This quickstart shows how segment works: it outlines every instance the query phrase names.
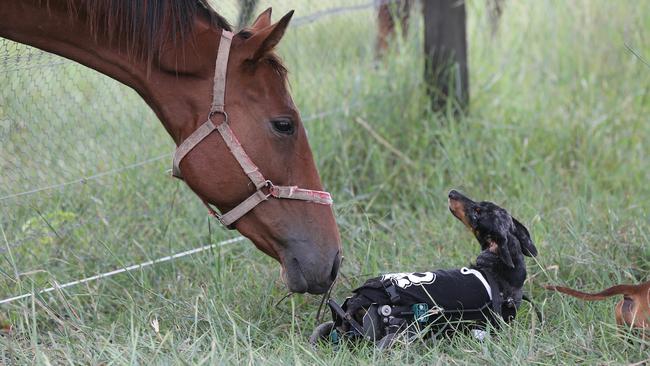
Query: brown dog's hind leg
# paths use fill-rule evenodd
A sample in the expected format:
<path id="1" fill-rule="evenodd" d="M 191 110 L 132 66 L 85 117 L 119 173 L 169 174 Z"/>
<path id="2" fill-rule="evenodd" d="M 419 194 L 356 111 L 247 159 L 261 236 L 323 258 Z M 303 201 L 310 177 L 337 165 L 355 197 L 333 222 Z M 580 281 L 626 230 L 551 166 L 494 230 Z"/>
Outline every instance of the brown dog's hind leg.
<path id="1" fill-rule="evenodd" d="M 618 301 L 615 307 L 615 317 L 617 325 L 622 327 L 626 325 L 625 316 L 624 317 L 623 307 L 625 299 Z"/>

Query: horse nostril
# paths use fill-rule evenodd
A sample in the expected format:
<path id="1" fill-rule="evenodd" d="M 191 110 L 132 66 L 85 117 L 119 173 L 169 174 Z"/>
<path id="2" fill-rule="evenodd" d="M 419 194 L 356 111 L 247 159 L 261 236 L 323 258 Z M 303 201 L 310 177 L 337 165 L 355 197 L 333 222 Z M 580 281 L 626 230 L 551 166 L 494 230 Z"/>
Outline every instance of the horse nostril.
<path id="1" fill-rule="evenodd" d="M 341 260 L 340 251 L 338 251 L 335 257 L 330 275 L 331 282 L 332 281 L 334 281 L 337 277 L 338 272 Z"/>

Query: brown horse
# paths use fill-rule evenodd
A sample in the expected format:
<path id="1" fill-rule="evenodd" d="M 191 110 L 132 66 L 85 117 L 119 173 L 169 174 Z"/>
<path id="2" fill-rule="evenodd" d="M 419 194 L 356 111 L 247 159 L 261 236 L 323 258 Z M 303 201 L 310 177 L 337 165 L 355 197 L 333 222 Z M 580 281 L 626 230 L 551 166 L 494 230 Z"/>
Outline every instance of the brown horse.
<path id="1" fill-rule="evenodd" d="M 375 53 L 378 58 L 384 56 L 388 50 L 390 44 L 390 40 L 395 37 L 396 29 L 396 22 L 398 22 L 401 28 L 402 34 L 405 38 L 408 32 L 410 14 L 416 0 L 375 0 L 378 5 L 377 20 L 378 30 L 376 40 Z M 490 0 L 486 3 L 488 17 L 492 35 L 496 35 L 500 19 L 504 9 L 504 4 L 505 0 Z M 457 5 L 463 4 L 458 2 Z"/>
<path id="2" fill-rule="evenodd" d="M 69 58 L 107 75 L 136 90 L 157 115 L 173 140 L 179 145 L 205 123 L 211 108 L 215 67 L 221 36 L 231 29 L 227 22 L 204 2 L 197 0 L 23 0 L 0 2 L 0 36 Z M 245 152 L 264 178 L 276 184 L 322 190 L 322 186 L 300 116 L 288 90 L 285 69 L 273 51 L 288 26 L 292 12 L 271 25 L 271 8 L 259 16 L 251 27 L 234 35 L 226 59 L 227 72 L 224 83 L 225 107 L 232 134 L 238 137 Z M 284 280 L 292 292 L 323 293 L 335 279 L 340 261 L 340 237 L 331 207 L 307 201 L 271 199 L 262 202 L 231 225 L 248 238 L 260 249 L 281 263 Z M 232 150 L 217 133 L 211 133 L 187 154 L 180 165 L 185 182 L 205 203 L 214 205 L 225 213 L 262 189 L 252 185 Z"/>

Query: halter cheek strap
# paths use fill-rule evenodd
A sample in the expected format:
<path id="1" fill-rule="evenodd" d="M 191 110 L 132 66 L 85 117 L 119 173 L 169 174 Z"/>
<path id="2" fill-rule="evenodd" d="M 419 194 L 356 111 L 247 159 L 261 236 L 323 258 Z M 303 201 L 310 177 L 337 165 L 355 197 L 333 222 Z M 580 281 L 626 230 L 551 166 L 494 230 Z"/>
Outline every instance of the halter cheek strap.
<path id="1" fill-rule="evenodd" d="M 188 153 L 214 131 L 218 131 L 233 156 L 242 168 L 244 172 L 256 187 L 256 191 L 233 209 L 223 214 L 218 214 L 208 203 L 204 201 L 211 215 L 215 216 L 224 226 L 229 227 L 237 220 L 270 197 L 281 199 L 290 199 L 301 200 L 331 206 L 333 202 L 331 196 L 328 192 L 305 189 L 294 186 L 276 186 L 269 180 L 265 179 L 259 170 L 246 153 L 229 125 L 229 117 L 225 110 L 225 97 L 226 73 L 233 33 L 223 30 L 216 60 L 213 89 L 213 100 L 207 120 L 177 147 L 173 159 L 172 176 L 183 180 L 179 165 Z M 217 115 L 223 115 L 223 121 L 216 126 L 212 120 Z"/>

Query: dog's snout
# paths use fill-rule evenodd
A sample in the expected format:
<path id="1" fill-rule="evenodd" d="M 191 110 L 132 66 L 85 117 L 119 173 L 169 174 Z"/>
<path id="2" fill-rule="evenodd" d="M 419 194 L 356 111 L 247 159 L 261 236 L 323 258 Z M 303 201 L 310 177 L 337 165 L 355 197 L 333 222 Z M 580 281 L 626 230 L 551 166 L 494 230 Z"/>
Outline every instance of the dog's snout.
<path id="1" fill-rule="evenodd" d="M 458 191 L 454 189 L 453 189 L 448 193 L 448 197 L 450 200 L 465 201 L 469 200 L 469 198 L 465 196 L 461 193 Z"/>

